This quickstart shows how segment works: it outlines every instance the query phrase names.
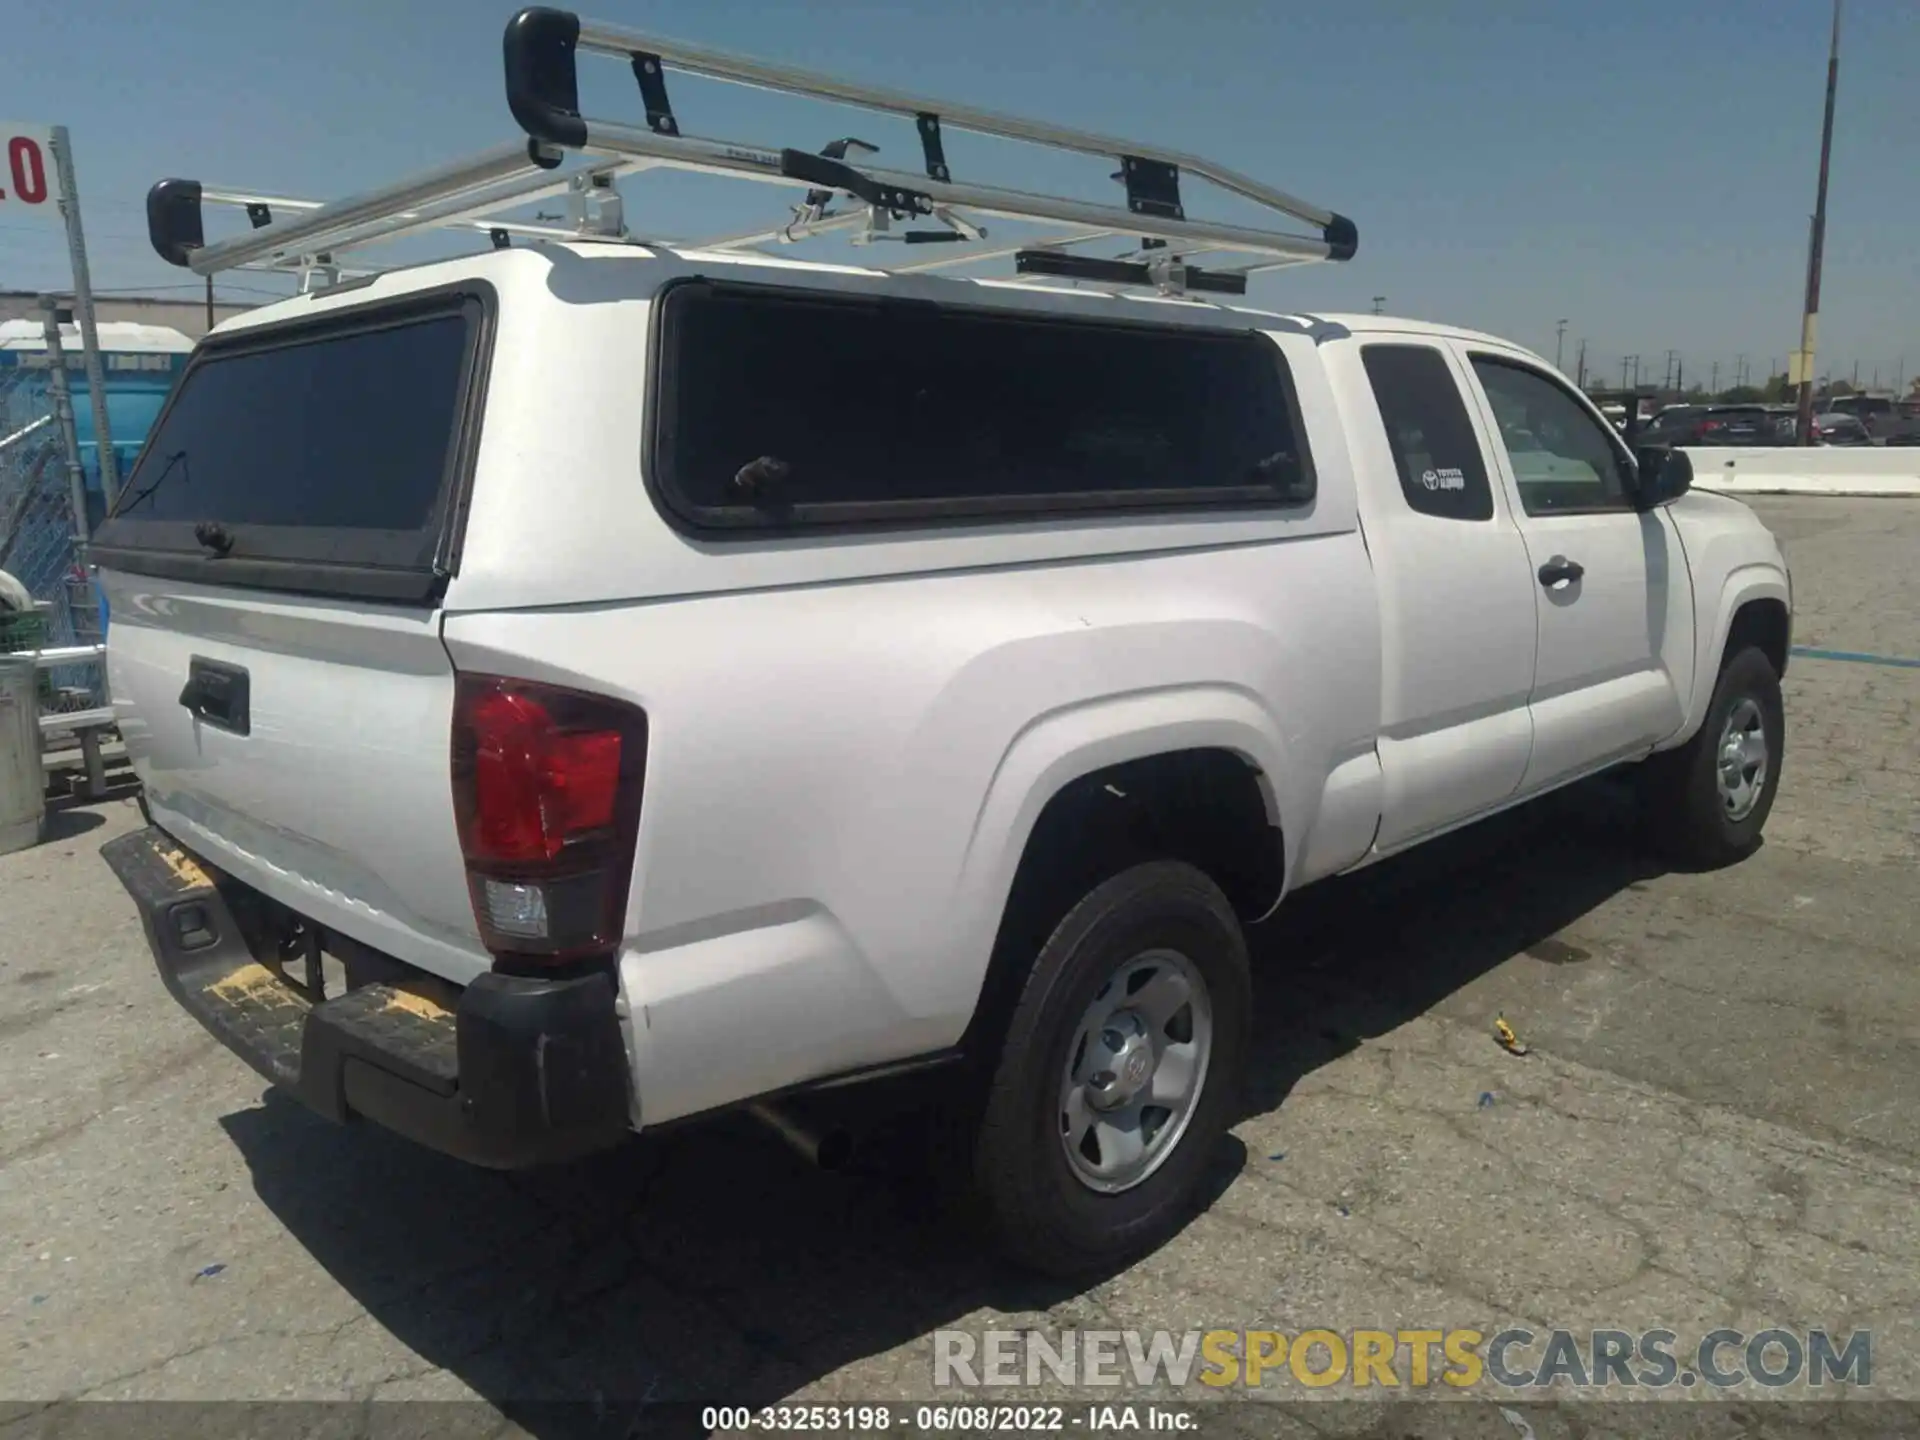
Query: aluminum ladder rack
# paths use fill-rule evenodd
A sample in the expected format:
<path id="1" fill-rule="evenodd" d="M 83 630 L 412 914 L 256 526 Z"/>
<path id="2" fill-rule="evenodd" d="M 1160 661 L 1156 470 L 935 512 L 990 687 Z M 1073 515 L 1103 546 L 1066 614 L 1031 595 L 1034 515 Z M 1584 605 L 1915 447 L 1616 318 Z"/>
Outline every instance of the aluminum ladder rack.
<path id="1" fill-rule="evenodd" d="M 293 270 L 309 281 L 339 278 L 345 253 L 433 228 L 485 232 L 494 245 L 585 238 L 747 252 L 837 232 L 858 245 L 901 241 L 903 262 L 873 269 L 912 272 L 1011 258 L 1016 276 L 1149 286 L 1168 292 L 1244 293 L 1248 274 L 1288 265 L 1352 258 L 1359 240 L 1353 221 L 1195 155 L 839 79 L 806 70 L 680 43 L 534 6 L 509 20 L 503 42 L 507 106 L 527 137 L 382 188 L 330 203 L 279 199 L 166 178 L 151 187 L 147 202 L 150 240 L 161 257 L 203 276 L 237 268 Z M 812 151 L 684 135 L 667 90 L 669 70 L 912 119 L 921 147 L 920 172 L 864 164 L 877 147 L 849 136 Z M 627 230 L 617 178 L 658 167 L 796 187 L 806 193 L 782 224 L 693 243 L 639 240 Z M 1125 208 L 956 178 L 945 155 L 944 135 L 952 129 L 1103 158 L 1125 190 Z M 590 118 L 580 111 L 576 66 L 582 51 L 625 61 L 640 92 L 645 125 Z M 1307 234 L 1188 218 L 1181 192 L 1182 178 L 1197 178 L 1317 233 Z M 572 201 L 570 229 L 493 218 L 501 212 L 559 194 Z M 253 230 L 209 241 L 202 216 L 207 203 L 244 208 Z M 1070 229 L 1017 243 L 988 243 L 987 219 L 1046 223 Z M 1193 254 L 1250 256 L 1229 268 L 1205 269 L 1186 263 Z M 1118 256 L 1082 255 L 1074 247 L 1113 239 L 1126 242 Z M 585 162 L 567 171 L 569 154 Z"/>

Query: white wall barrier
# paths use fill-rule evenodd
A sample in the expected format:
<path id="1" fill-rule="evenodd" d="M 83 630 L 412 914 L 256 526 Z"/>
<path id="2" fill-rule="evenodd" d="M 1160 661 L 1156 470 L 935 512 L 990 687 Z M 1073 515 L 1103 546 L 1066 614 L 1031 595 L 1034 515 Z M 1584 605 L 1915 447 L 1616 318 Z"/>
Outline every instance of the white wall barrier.
<path id="1" fill-rule="evenodd" d="M 1815 447 L 1687 447 L 1693 466 L 1695 487 L 1730 494 L 1819 494 L 1839 496 L 1920 496 L 1920 447 Z"/>

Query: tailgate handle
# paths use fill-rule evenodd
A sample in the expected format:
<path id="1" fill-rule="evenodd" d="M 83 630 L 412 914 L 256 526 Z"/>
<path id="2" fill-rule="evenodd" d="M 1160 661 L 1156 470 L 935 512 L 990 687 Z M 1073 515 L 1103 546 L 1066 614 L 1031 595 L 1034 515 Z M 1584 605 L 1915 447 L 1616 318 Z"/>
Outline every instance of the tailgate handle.
<path id="1" fill-rule="evenodd" d="M 249 673 L 242 667 L 194 656 L 190 658 L 189 678 L 179 697 L 179 703 L 205 724 L 244 736 L 250 734 Z"/>

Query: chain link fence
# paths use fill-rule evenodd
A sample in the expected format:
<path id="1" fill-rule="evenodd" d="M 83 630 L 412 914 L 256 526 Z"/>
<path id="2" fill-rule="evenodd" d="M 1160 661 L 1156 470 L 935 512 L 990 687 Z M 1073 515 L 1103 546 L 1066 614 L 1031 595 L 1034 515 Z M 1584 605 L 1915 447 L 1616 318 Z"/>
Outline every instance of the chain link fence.
<path id="1" fill-rule="evenodd" d="M 99 644 L 105 637 L 99 597 L 87 570 L 75 522 L 70 476 L 44 367 L 18 364 L 0 368 L 0 571 L 12 577 L 30 598 L 30 608 L 16 609 L 20 596 L 0 597 L 0 652 Z M 40 672 L 42 713 L 78 712 L 105 706 L 104 667 L 96 662 L 53 667 Z"/>

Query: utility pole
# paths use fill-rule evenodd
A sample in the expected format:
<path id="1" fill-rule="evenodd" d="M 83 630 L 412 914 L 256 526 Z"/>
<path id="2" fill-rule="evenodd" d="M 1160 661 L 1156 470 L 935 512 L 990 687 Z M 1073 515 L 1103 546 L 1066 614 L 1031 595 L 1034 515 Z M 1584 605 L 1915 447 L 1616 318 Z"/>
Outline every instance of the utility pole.
<path id="1" fill-rule="evenodd" d="M 1829 172 L 1837 82 L 1841 0 L 1834 0 L 1816 206 L 1812 221 L 1806 291 L 1800 344 L 1797 443 L 1802 446 L 1812 445 L 1813 374 L 1826 219 Z"/>
<path id="2" fill-rule="evenodd" d="M 1736 356 L 1735 369 L 1735 386 L 1744 386 L 1747 382 L 1747 363 L 1745 354 L 1740 354 Z"/>
<path id="3" fill-rule="evenodd" d="M 1562 346 L 1564 335 L 1568 322 L 1564 317 L 1556 321 L 1556 341 L 1555 364 L 1556 370 L 1562 370 Z"/>
<path id="4" fill-rule="evenodd" d="M 1716 359 L 1711 365 L 1711 375 L 1709 389 L 1710 396 L 1717 396 L 1719 390 L 1718 383 L 1719 363 Z"/>
<path id="5" fill-rule="evenodd" d="M 1624 393 L 1628 388 L 1629 367 L 1633 362 L 1633 357 L 1623 355 L 1622 364 L 1622 373 L 1621 388 Z"/>
<path id="6" fill-rule="evenodd" d="M 1372 296 L 1372 313 L 1375 315 L 1382 315 L 1384 304 L 1387 297 L 1381 295 Z"/>
<path id="7" fill-rule="evenodd" d="M 1640 357 L 1636 354 L 1631 357 L 1632 363 L 1633 385 L 1636 392 L 1639 390 L 1641 382 L 1640 371 Z"/>
<path id="8" fill-rule="evenodd" d="M 1672 389 L 1674 385 L 1674 370 L 1677 351 L 1670 349 L 1666 353 L 1666 364 L 1664 388 Z"/>
<path id="9" fill-rule="evenodd" d="M 1586 375 L 1586 340 L 1583 336 L 1578 342 L 1577 357 L 1577 374 L 1576 381 L 1577 387 L 1584 391 Z"/>

